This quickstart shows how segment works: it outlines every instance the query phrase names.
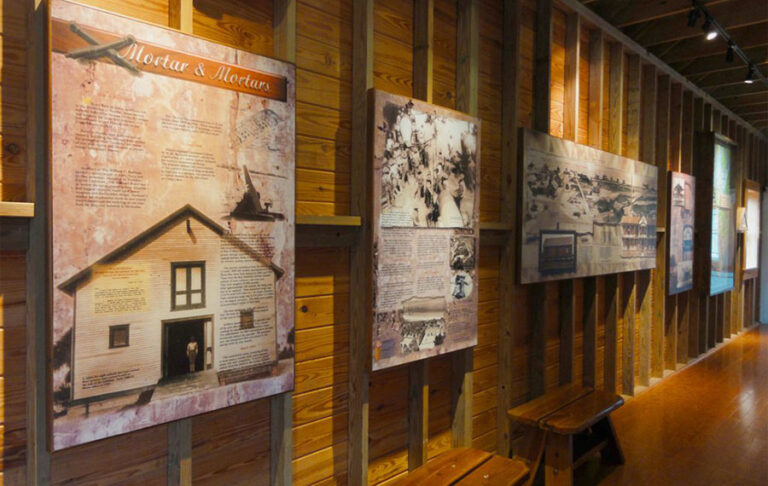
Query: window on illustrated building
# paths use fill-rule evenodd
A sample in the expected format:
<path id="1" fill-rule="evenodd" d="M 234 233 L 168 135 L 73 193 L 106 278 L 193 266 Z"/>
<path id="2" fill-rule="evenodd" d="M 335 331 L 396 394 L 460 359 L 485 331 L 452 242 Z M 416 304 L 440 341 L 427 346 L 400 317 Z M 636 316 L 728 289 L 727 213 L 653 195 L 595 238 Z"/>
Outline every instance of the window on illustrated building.
<path id="1" fill-rule="evenodd" d="M 177 262 L 172 264 L 171 287 L 172 310 L 182 310 L 187 309 L 200 308 L 205 306 L 205 262 Z"/>
<path id="2" fill-rule="evenodd" d="M 110 349 L 114 348 L 129 347 L 129 327 L 128 323 L 123 325 L 114 325 L 109 327 L 109 347 Z"/>

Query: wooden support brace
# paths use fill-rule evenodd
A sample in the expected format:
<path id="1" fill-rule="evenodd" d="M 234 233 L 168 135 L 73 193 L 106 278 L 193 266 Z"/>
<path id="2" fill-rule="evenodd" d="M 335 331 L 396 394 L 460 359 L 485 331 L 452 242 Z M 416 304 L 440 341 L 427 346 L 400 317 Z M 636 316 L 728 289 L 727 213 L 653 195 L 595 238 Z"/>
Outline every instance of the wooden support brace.
<path id="1" fill-rule="evenodd" d="M 192 483 L 192 459 L 191 454 L 192 418 L 187 418 L 169 423 L 167 429 L 168 450 L 167 467 L 167 482 L 168 486 L 190 486 Z"/>

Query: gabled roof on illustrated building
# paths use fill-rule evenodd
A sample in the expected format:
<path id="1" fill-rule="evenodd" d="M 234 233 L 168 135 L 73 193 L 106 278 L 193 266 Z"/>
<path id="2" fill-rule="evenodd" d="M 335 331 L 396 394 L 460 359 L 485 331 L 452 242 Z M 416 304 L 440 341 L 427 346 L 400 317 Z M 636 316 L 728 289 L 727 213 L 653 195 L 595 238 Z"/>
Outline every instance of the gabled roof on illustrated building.
<path id="1" fill-rule="evenodd" d="M 187 204 L 147 229 L 60 284 L 58 288 L 68 293 L 72 294 L 80 283 L 90 278 L 95 266 L 113 263 L 121 260 L 129 256 L 159 237 L 176 224 L 187 218 L 193 218 L 248 255 L 273 270 L 279 280 L 286 272 L 270 260 L 259 253 L 245 242 L 232 235 L 223 227 L 194 207 Z"/>

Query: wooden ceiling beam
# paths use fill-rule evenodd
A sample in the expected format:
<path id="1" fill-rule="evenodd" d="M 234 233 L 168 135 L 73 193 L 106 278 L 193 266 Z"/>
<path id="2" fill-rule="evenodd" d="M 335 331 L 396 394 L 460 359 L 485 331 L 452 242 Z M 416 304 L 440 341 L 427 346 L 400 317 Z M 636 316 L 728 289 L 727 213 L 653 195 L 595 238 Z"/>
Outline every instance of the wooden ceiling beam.
<path id="1" fill-rule="evenodd" d="M 709 56 L 677 62 L 669 63 L 671 67 L 686 76 L 690 77 L 739 67 L 744 68 L 743 64 L 738 64 L 737 60 L 732 63 L 727 62 L 725 58 L 727 48 L 723 48 L 722 52 Z M 757 65 L 768 63 L 768 45 L 746 49 L 744 49 L 744 53 Z"/>
<path id="2" fill-rule="evenodd" d="M 700 78 L 694 81 L 703 89 L 708 90 L 713 88 L 743 83 L 747 74 L 747 67 L 739 62 L 740 67 L 730 70 L 711 73 Z M 756 66 L 762 73 L 763 75 L 768 77 L 768 63 L 761 66 Z"/>
<path id="3" fill-rule="evenodd" d="M 720 100 L 724 100 L 757 94 L 764 93 L 768 98 L 768 86 L 765 84 L 758 81 L 751 84 L 742 83 L 733 85 L 711 88 L 713 89 L 706 89 L 712 96 Z"/>
<path id="4" fill-rule="evenodd" d="M 578 13 L 582 18 L 585 24 L 590 24 L 605 31 L 608 37 L 623 44 L 626 51 L 636 54 L 645 62 L 654 65 L 663 72 L 669 74 L 673 80 L 680 83 L 695 95 L 701 97 L 709 104 L 717 107 L 733 118 L 747 127 L 749 131 L 762 139 L 766 140 L 765 134 L 752 126 L 730 110 L 721 102 L 673 69 L 665 62 L 657 57 L 588 7 L 577 0 L 559 0 L 559 4 L 569 11 Z"/>
<path id="5" fill-rule="evenodd" d="M 727 99 L 723 100 L 723 104 L 728 107 L 737 109 L 740 107 L 748 106 L 766 102 L 768 99 L 768 91 L 765 92 L 749 94 L 747 95 L 734 97 Z"/>
<path id="6" fill-rule="evenodd" d="M 691 0 L 599 0 L 589 5 L 595 12 L 615 26 L 622 27 L 686 12 L 691 9 Z M 725 3 L 728 0 L 705 0 L 701 2 L 709 8 L 721 3 Z"/>
<path id="7" fill-rule="evenodd" d="M 745 105 L 737 107 L 733 111 L 741 116 L 762 112 L 768 112 L 768 101 Z"/>
<path id="8" fill-rule="evenodd" d="M 650 52 L 668 63 L 673 63 L 709 56 L 721 55 L 725 57 L 727 45 L 721 37 L 709 41 L 702 35 L 694 38 L 660 44 L 649 49 Z M 768 45 L 768 22 L 762 22 L 757 24 L 730 30 L 729 34 L 736 44 L 743 49 Z"/>
<path id="9" fill-rule="evenodd" d="M 668 42 L 703 36 L 704 34 L 700 27 L 703 23 L 703 19 L 699 21 L 695 27 L 687 27 L 688 9 L 686 11 L 647 22 L 627 26 L 623 31 L 642 45 L 649 47 Z M 708 8 L 711 14 L 721 26 L 729 30 L 768 21 L 768 2 L 764 0 L 738 0 L 718 4 Z"/>

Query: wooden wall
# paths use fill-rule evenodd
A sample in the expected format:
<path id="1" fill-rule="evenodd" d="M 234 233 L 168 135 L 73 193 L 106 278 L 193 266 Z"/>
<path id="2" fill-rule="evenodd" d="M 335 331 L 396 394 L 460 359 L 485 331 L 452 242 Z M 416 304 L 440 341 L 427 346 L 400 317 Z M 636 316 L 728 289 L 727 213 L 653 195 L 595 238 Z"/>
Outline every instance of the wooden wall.
<path id="1" fill-rule="evenodd" d="M 2 474 L 4 484 L 43 484 L 48 475 L 52 484 L 183 484 L 190 470 L 194 484 L 263 484 L 273 477 L 292 478 L 295 484 L 383 484 L 459 442 L 506 454 L 515 435 L 505 418 L 505 409 L 568 381 L 609 388 L 631 396 L 754 322 L 757 280 L 746 281 L 722 296 L 704 297 L 692 292 L 666 298 L 663 224 L 659 234 L 659 269 L 530 286 L 515 285 L 516 126 L 548 128 L 551 134 L 656 164 L 664 191 L 666 169 L 693 171 L 693 131 L 715 129 L 740 142 L 740 175 L 765 183 L 766 141 L 736 123 L 577 16 L 543 1 L 441 0 L 265 0 L 81 0 L 86 3 L 154 23 L 182 28 L 202 37 L 265 55 L 295 59 L 297 66 L 297 210 L 299 217 L 296 296 L 296 388 L 291 400 L 262 400 L 49 455 L 35 442 L 36 416 L 29 408 L 34 386 L 27 374 L 27 296 L 26 221 L 0 217 L 4 241 L 0 255 L 0 298 Z M 354 264 L 360 258 L 357 222 L 344 216 L 358 214 L 361 160 L 357 160 L 361 115 L 356 96 L 368 85 L 395 93 L 421 97 L 443 106 L 473 111 L 482 119 L 481 233 L 478 346 L 458 361 L 454 355 L 433 359 L 421 368 L 405 366 L 370 374 L 361 366 L 369 356 L 356 302 L 363 298 Z M 35 30 L 20 2 L 2 3 L 2 40 L 0 201 L 32 201 L 30 178 L 31 139 L 41 137 L 26 92 L 31 77 L 29 43 Z M 290 457 L 275 476 L 278 444 L 290 444 Z M 280 424 L 285 424 L 289 441 L 278 442 Z M 295 14 L 295 33 L 285 26 Z M 422 34 L 431 21 L 433 37 Z"/>

